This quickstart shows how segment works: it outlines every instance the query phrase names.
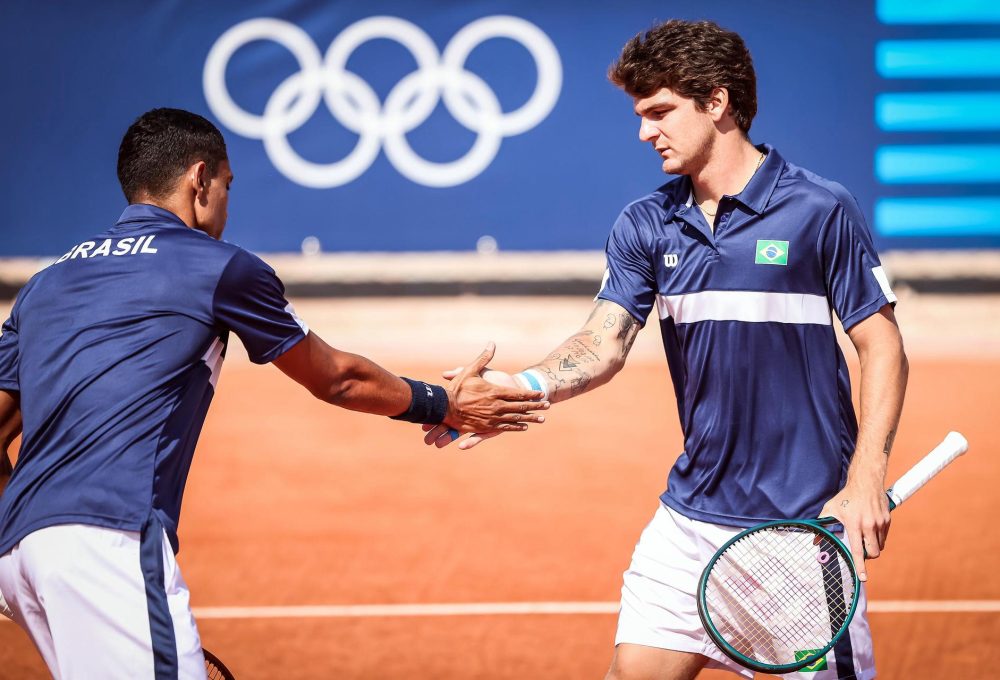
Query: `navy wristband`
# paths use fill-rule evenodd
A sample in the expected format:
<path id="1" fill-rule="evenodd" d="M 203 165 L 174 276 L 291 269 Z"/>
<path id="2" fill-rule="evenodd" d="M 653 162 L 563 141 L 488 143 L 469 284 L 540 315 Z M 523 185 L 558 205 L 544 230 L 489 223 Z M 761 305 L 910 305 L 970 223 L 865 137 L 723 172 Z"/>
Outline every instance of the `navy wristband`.
<path id="1" fill-rule="evenodd" d="M 402 413 L 390 418 L 409 422 L 427 424 L 439 424 L 443 421 L 447 414 L 449 402 L 447 393 L 443 387 L 401 377 L 411 388 L 411 401 L 407 410 Z"/>

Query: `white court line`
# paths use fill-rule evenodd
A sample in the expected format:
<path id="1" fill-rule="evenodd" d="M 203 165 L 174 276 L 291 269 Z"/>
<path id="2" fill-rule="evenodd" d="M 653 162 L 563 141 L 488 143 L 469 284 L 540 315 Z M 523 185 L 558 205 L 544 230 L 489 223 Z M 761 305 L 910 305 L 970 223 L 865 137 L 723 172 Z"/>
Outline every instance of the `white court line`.
<path id="1" fill-rule="evenodd" d="M 247 607 L 202 607 L 194 609 L 195 617 L 202 619 L 299 618 L 334 618 L 468 616 L 539 615 L 613 615 L 619 612 L 619 602 L 517 602 L 509 603 L 400 604 L 396 605 L 346 605 Z M 868 602 L 870 613 L 1000 613 L 1000 600 L 885 600 Z"/>
<path id="2" fill-rule="evenodd" d="M 197 607 L 193 610 L 195 617 L 203 619 L 280 618 L 334 618 L 459 616 L 476 615 L 482 616 L 548 614 L 568 615 L 577 614 L 618 614 L 619 602 L 513 602 L 509 603 L 456 603 L 434 604 L 352 605 L 288 606 L 260 607 Z"/>
<path id="3" fill-rule="evenodd" d="M 577 602 L 454 603 L 429 604 L 361 605 L 250 606 L 218 607 L 195 607 L 193 613 L 199 619 L 345 618 L 474 616 L 539 615 L 613 615 L 618 613 L 619 602 Z M 868 602 L 868 612 L 875 614 L 922 613 L 1000 613 L 1000 600 L 880 600 Z M 7 621 L 6 617 L 0 617 L 0 622 Z"/>
<path id="4" fill-rule="evenodd" d="M 878 600 L 868 602 L 868 611 L 872 613 L 986 613 L 1000 612 L 1000 600 Z"/>

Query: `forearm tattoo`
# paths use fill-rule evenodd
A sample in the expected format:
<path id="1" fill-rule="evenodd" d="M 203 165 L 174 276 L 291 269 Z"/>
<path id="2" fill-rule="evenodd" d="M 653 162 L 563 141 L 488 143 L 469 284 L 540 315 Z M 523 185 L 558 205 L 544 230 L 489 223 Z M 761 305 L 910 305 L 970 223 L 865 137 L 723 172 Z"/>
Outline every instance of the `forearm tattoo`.
<path id="1" fill-rule="evenodd" d="M 569 338 L 541 364 L 531 367 L 545 375 L 550 387 L 550 397 L 562 391 L 562 398 L 577 396 L 588 390 L 595 379 L 606 374 L 609 369 L 617 370 L 624 361 L 641 327 L 629 313 L 617 310 L 613 314 L 607 310 L 611 303 L 599 302 L 589 317 L 584 329 Z M 613 337 L 618 343 L 604 343 L 607 337 Z"/>

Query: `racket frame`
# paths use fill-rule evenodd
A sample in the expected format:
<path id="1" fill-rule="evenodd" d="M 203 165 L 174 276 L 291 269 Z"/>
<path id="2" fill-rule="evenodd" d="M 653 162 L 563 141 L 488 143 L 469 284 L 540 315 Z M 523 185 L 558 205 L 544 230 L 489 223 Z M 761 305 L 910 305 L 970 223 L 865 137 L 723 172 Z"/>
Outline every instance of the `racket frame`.
<path id="1" fill-rule="evenodd" d="M 214 654 L 206 649 L 201 649 L 207 665 L 209 664 L 222 674 L 224 680 L 235 680 L 235 677 L 231 670 Z"/>
<path id="2" fill-rule="evenodd" d="M 774 673 L 787 673 L 804 668 L 827 654 L 848 629 L 855 613 L 860 587 L 856 567 L 850 551 L 844 543 L 825 527 L 837 523 L 836 517 L 824 517 L 815 519 L 779 520 L 756 525 L 740 532 L 721 547 L 713 556 L 703 571 L 698 587 L 697 604 L 700 619 L 707 633 L 725 654 L 741 665 L 756 671 Z M 781 665 L 764 664 L 745 656 L 723 639 L 708 615 L 705 591 L 712 568 L 729 547 L 751 533 L 778 526 L 799 526 L 829 538 L 841 550 L 854 577 L 854 593 L 850 610 L 842 626 L 824 649 L 794 663 Z M 952 462 L 968 451 L 968 441 L 960 433 L 952 431 L 948 433 L 944 440 L 905 473 L 887 492 L 889 511 L 894 510 Z"/>
<path id="3" fill-rule="evenodd" d="M 855 612 L 860 592 L 860 584 L 850 550 L 841 539 L 823 525 L 837 524 L 836 518 L 823 517 L 818 519 L 779 520 L 756 525 L 740 532 L 728 541 L 715 553 L 702 573 L 698 586 L 697 606 L 700 619 L 706 631 L 722 652 L 741 665 L 755 671 L 776 674 L 787 673 L 801 669 L 815 662 L 826 655 L 835 645 L 849 628 Z M 766 664 L 744 655 L 723 638 L 711 620 L 706 599 L 706 590 L 712 569 L 729 547 L 751 534 L 762 531 L 772 530 L 777 527 L 791 527 L 806 531 L 830 540 L 838 549 L 852 573 L 854 586 L 850 608 L 843 623 L 827 645 L 815 653 L 789 664 Z"/>

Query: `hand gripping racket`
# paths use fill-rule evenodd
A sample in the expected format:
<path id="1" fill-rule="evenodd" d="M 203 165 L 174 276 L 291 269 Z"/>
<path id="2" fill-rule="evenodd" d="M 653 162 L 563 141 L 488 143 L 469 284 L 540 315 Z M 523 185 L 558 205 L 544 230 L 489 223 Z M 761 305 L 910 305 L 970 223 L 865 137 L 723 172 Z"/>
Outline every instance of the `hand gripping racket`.
<path id="1" fill-rule="evenodd" d="M 206 673 L 208 680 L 236 680 L 231 671 L 213 654 L 207 650 L 203 649 L 205 661 Z"/>
<path id="2" fill-rule="evenodd" d="M 726 543 L 715 553 L 703 572 L 698 589 L 698 611 L 706 631 L 723 652 L 742 665 L 755 671 L 780 674 L 817 664 L 847 630 L 856 608 L 860 585 L 850 551 L 839 538 L 824 527 L 838 522 L 834 517 L 769 522 L 744 530 Z M 899 506 L 967 449 L 969 444 L 961 434 L 950 431 L 945 440 L 908 471 L 887 492 L 890 510 Z"/>

